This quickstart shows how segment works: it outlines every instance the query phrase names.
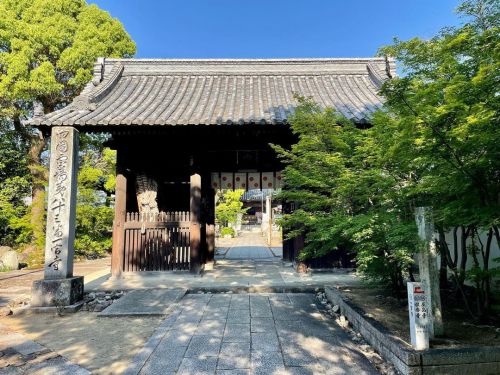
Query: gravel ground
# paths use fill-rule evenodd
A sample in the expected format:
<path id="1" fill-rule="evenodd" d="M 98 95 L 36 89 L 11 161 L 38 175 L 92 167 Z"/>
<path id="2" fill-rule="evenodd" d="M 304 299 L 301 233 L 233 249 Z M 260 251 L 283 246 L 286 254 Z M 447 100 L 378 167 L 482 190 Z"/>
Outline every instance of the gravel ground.
<path id="1" fill-rule="evenodd" d="M 0 307 L 8 304 L 8 303 L 17 299 L 29 298 L 32 284 L 34 280 L 43 279 L 43 269 L 37 269 L 35 270 L 21 270 L 5 272 L 0 272 Z M 109 257 L 93 260 L 88 260 L 75 263 L 74 268 L 74 275 L 83 276 L 105 269 L 109 270 L 111 265 L 111 258 Z"/>
<path id="2" fill-rule="evenodd" d="M 111 318 L 97 317 L 96 313 L 81 312 L 60 317 L 49 314 L 12 316 L 0 318 L 0 323 L 36 342 L 64 356 L 71 362 L 86 368 L 96 374 L 115 374 L 123 372 L 128 366 L 133 357 L 144 345 L 162 319 L 158 317 L 115 317 Z"/>

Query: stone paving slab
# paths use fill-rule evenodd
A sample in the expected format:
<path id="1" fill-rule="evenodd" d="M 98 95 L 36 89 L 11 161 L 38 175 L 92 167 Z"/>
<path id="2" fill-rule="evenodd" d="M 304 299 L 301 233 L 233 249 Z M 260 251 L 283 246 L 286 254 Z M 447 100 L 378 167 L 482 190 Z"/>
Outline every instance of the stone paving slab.
<path id="1" fill-rule="evenodd" d="M 176 306 L 175 310 L 168 316 L 148 342 L 141 353 L 133 359 L 133 365 L 127 370 L 126 375 L 149 374 L 267 374 L 340 374 L 373 375 L 379 373 L 362 353 L 358 351 L 345 333 L 331 320 L 323 315 L 316 306 L 314 294 L 253 294 L 195 295 L 187 294 Z M 230 311 L 239 311 L 243 317 L 241 322 L 234 322 L 236 316 Z M 204 318 L 189 320 L 185 317 L 194 313 Z M 264 310 L 271 315 L 264 317 L 260 316 Z M 291 316 L 283 320 L 286 314 Z M 231 306 L 239 306 L 233 310 Z"/>
<path id="2" fill-rule="evenodd" d="M 266 259 L 271 260 L 278 257 L 282 257 L 282 250 L 280 255 L 280 250 L 278 247 L 273 249 L 266 244 L 265 239 L 260 233 L 256 233 L 244 231 L 239 236 L 226 242 L 228 250 L 217 255 L 217 259 L 235 260 L 250 259 L 257 259 L 262 260 Z"/>
<path id="3" fill-rule="evenodd" d="M 180 301 L 186 292 L 186 289 L 177 288 L 175 289 L 157 289 L 135 290 L 128 293 L 101 312 L 97 315 L 105 317 L 120 316 L 147 315 L 149 316 L 160 315 L 167 315 L 177 302 Z"/>
<path id="4" fill-rule="evenodd" d="M 19 375 L 23 374 L 40 375 L 91 375 L 88 370 L 80 366 L 70 363 L 66 358 L 27 338 L 23 335 L 11 331 L 5 326 L 0 324 L 0 374 L 5 375 Z"/>
<path id="5" fill-rule="evenodd" d="M 243 246 L 235 246 L 230 248 L 225 254 L 223 259 L 251 259 L 274 258 L 275 256 L 272 251 L 268 248 L 259 246 L 250 246 L 247 245 Z"/>
<path id="6" fill-rule="evenodd" d="M 33 341 L 27 339 L 22 335 L 18 333 L 8 333 L 0 335 L 0 350 L 10 348 L 19 353 L 25 356 L 39 352 L 45 350 L 45 348 L 39 344 Z"/>

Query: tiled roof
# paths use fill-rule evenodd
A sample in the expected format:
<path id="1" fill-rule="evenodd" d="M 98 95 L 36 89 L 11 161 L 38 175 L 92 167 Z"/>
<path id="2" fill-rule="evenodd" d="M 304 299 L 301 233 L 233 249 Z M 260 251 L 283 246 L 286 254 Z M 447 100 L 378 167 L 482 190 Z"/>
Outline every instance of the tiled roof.
<path id="1" fill-rule="evenodd" d="M 369 120 L 370 114 L 382 105 L 382 99 L 377 93 L 381 85 L 394 71 L 394 61 L 388 63 L 382 58 L 354 59 L 302 59 L 208 60 L 126 59 L 99 59 L 94 70 L 94 78 L 71 104 L 62 109 L 40 117 L 34 117 L 30 123 L 34 125 L 70 125 L 81 126 L 153 125 L 244 124 L 248 123 L 267 124 L 284 123 L 296 105 L 295 94 L 313 98 L 322 106 L 334 107 L 344 115 L 358 122 Z"/>

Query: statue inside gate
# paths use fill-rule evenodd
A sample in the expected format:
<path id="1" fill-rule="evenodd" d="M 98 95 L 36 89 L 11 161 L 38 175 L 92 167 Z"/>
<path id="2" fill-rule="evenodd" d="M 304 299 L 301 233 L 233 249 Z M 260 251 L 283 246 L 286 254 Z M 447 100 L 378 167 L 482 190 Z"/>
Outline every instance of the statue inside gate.
<path id="1" fill-rule="evenodd" d="M 143 173 L 137 175 L 136 181 L 137 197 L 138 207 L 139 213 L 142 219 L 146 218 L 150 219 L 146 221 L 154 221 L 157 216 L 158 216 L 159 212 L 157 200 L 158 186 L 157 182 L 154 179 L 147 176 Z"/>

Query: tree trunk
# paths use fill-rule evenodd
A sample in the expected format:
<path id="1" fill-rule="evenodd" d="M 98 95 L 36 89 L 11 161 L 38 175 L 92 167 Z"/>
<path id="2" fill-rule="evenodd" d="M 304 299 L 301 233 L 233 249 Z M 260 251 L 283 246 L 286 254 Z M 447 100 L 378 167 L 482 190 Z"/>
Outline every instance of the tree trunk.
<path id="1" fill-rule="evenodd" d="M 465 276 L 467 260 L 467 238 L 470 230 L 468 227 L 467 229 L 463 226 L 461 226 L 461 251 L 459 275 L 459 280 L 462 286 L 465 280 Z"/>
<path id="2" fill-rule="evenodd" d="M 490 308 L 491 304 L 490 302 L 491 286 L 491 277 L 489 271 L 489 260 L 491 251 L 491 247 L 493 236 L 493 230 L 491 227 L 488 232 L 487 240 L 485 250 L 483 261 L 483 271 L 485 272 L 484 281 L 484 309 L 486 313 L 489 313 Z"/>
<path id="3" fill-rule="evenodd" d="M 30 148 L 28 154 L 28 167 L 32 176 L 32 201 L 30 217 L 30 222 L 32 229 L 33 240 L 32 242 L 38 250 L 42 251 L 44 246 L 45 234 L 45 188 L 48 182 L 48 173 L 47 169 L 42 163 L 41 155 L 47 144 L 47 140 L 43 133 L 37 130 L 25 128 L 21 123 L 21 119 L 17 116 L 13 119 L 15 130 L 24 137 L 26 141 L 30 143 Z"/>
<path id="4" fill-rule="evenodd" d="M 493 229 L 497 244 L 498 247 L 500 247 L 500 234 L 498 226 L 494 225 L 493 227 L 492 225 L 492 229 Z"/>
<path id="5" fill-rule="evenodd" d="M 477 312 L 478 318 L 483 322 L 485 314 L 484 309 L 484 295 L 482 285 L 482 281 L 479 277 L 475 277 L 474 281 L 476 296 L 476 300 Z M 481 269 L 477 255 L 479 249 L 476 244 L 475 239 L 475 234 L 478 234 L 474 227 L 471 231 L 471 236 L 472 242 L 471 253 L 473 261 L 473 266 L 477 269 Z"/>
<path id="6" fill-rule="evenodd" d="M 448 245 L 445 241 L 441 241 L 444 237 L 444 233 L 442 229 L 438 227 L 439 237 L 440 241 L 439 242 L 439 246 L 441 255 L 446 261 L 447 265 L 450 269 L 452 278 L 454 281 L 458 291 L 459 291 L 464 303 L 465 308 L 467 312 L 468 312 L 472 319 L 476 319 L 470 307 L 464 290 L 463 285 L 460 280 L 460 276 L 456 266 L 456 258 L 454 262 L 451 257 L 450 251 Z"/>
<path id="7" fill-rule="evenodd" d="M 441 290 L 446 289 L 447 289 L 448 285 L 447 263 L 446 258 L 445 250 L 441 244 L 445 244 L 447 249 L 448 247 L 446 240 L 445 235 L 443 230 L 438 230 L 439 234 L 439 240 L 440 260 L 439 281 Z"/>
<path id="8" fill-rule="evenodd" d="M 412 266 L 408 267 L 409 280 L 412 282 L 415 282 L 415 278 L 414 276 L 412 267 L 410 267 Z"/>
<path id="9" fill-rule="evenodd" d="M 459 228 L 457 225 L 453 230 L 453 249 L 454 247 L 453 256 L 453 266 L 456 267 L 458 263 L 458 239 L 457 232 Z"/>

